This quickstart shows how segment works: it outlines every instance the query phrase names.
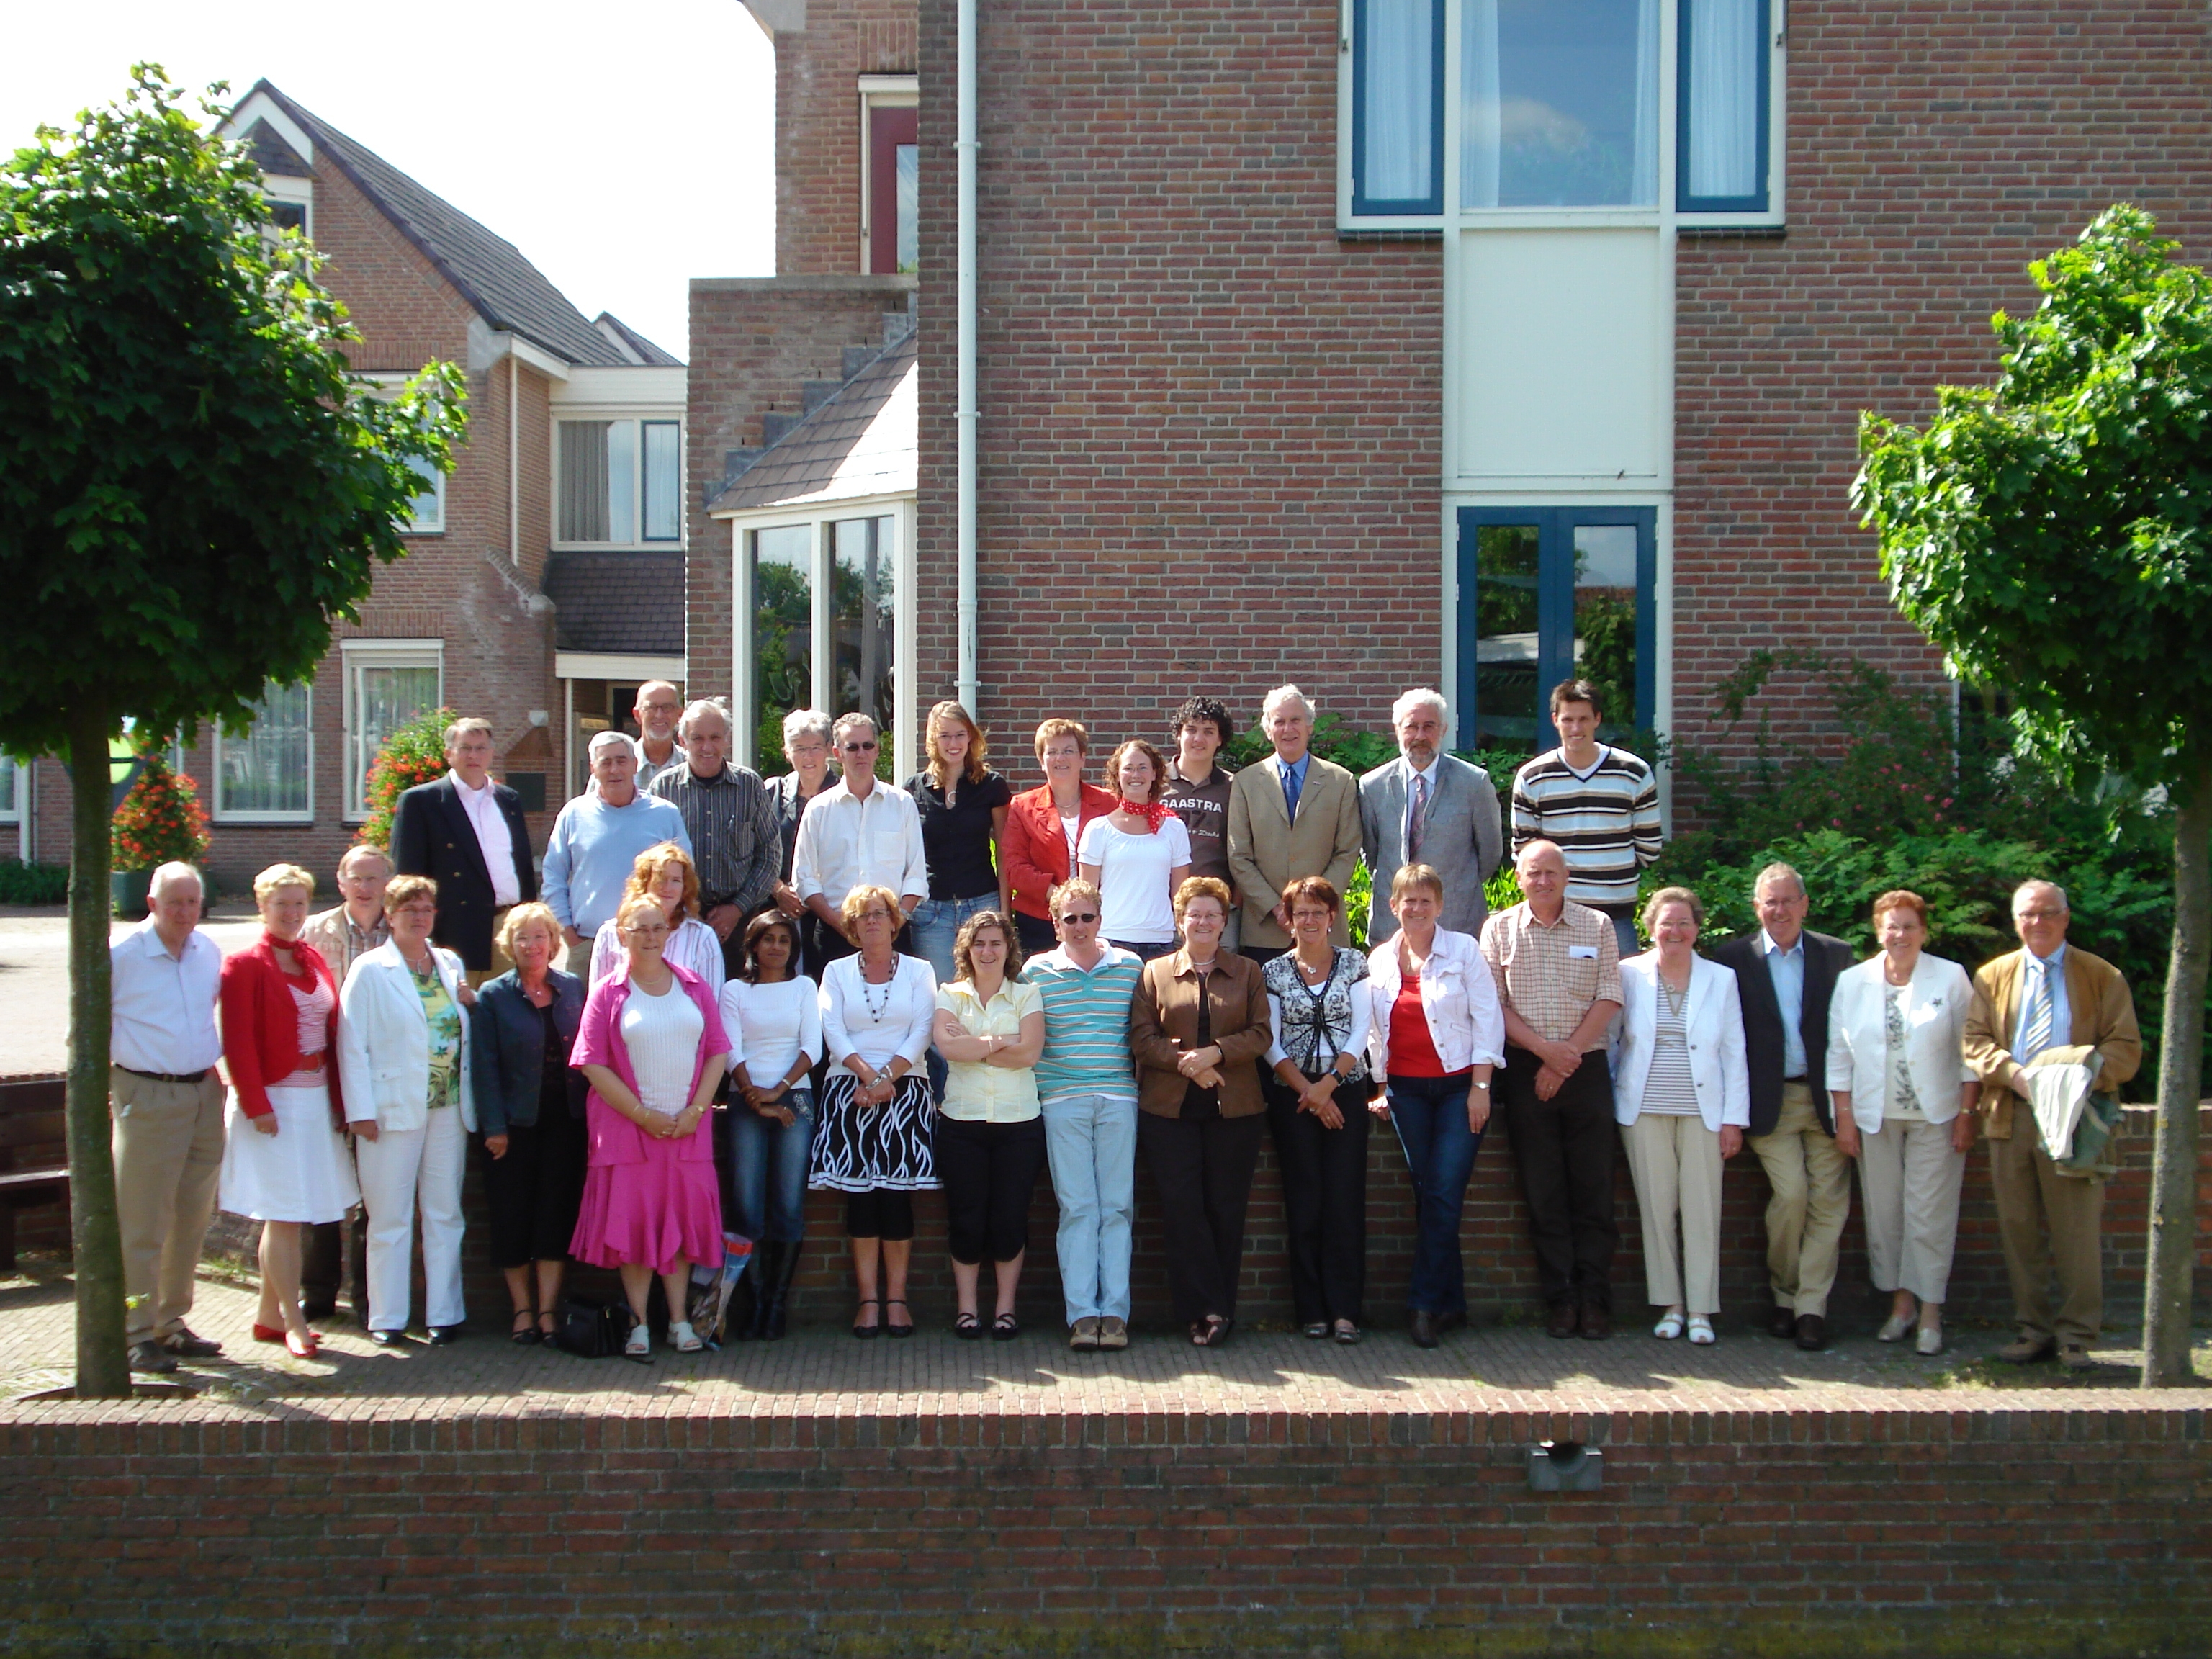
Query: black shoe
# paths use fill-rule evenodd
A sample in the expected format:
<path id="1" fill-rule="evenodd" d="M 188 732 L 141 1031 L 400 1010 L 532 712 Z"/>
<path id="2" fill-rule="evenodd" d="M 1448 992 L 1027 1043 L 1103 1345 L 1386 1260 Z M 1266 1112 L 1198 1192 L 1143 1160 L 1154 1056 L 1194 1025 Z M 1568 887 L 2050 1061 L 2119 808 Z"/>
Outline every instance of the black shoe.
<path id="1" fill-rule="evenodd" d="M 1778 1339 L 1792 1339 L 1798 1334 L 1799 1322 L 1792 1308 L 1786 1305 L 1777 1305 L 1772 1311 L 1769 1328 L 1770 1334 Z"/>
<path id="2" fill-rule="evenodd" d="M 787 1248 L 778 1242 L 756 1243 L 747 1273 L 740 1282 L 750 1281 L 751 1297 L 740 1324 L 738 1310 L 732 1307 L 726 1324 L 731 1334 L 760 1340 L 766 1338 L 774 1304 L 773 1283 L 781 1267 L 781 1257 Z"/>
<path id="3" fill-rule="evenodd" d="M 776 1273 L 769 1286 L 769 1304 L 762 1334 L 765 1340 L 781 1340 L 787 1332 L 789 1296 L 799 1258 L 800 1245 L 794 1242 L 780 1243 Z"/>
<path id="4" fill-rule="evenodd" d="M 451 1346 L 461 1340 L 465 1334 L 465 1326 L 458 1325 L 430 1328 L 428 1336 L 428 1346 Z"/>
<path id="5" fill-rule="evenodd" d="M 1824 1350 L 1828 1340 L 1825 1320 L 1821 1316 L 1808 1314 L 1796 1318 L 1794 1336 L 1796 1346 L 1801 1350 L 1810 1352 Z"/>
<path id="6" fill-rule="evenodd" d="M 161 1340 L 160 1345 L 172 1355 L 182 1358 L 205 1358 L 221 1356 L 222 1350 L 221 1344 L 198 1336 L 187 1328 L 180 1328 Z"/>
<path id="7" fill-rule="evenodd" d="M 1464 1311 L 1438 1313 L 1437 1316 L 1437 1328 L 1440 1336 L 1468 1327 L 1468 1317 Z"/>
<path id="8" fill-rule="evenodd" d="M 311 1323 L 330 1319 L 336 1314 L 337 1305 L 334 1297 L 301 1301 L 302 1317 Z"/>
<path id="9" fill-rule="evenodd" d="M 370 1331 L 369 1336 L 373 1344 L 380 1348 L 397 1348 L 405 1345 L 405 1334 L 404 1331 L 386 1328 L 377 1328 Z"/>
<path id="10" fill-rule="evenodd" d="M 175 1355 L 160 1343 L 148 1339 L 132 1345 L 129 1350 L 128 1364 L 131 1371 L 167 1375 L 178 1370 L 178 1360 Z"/>
<path id="11" fill-rule="evenodd" d="M 1571 1302 L 1561 1302 L 1551 1305 L 1547 1320 L 1547 1334 L 1556 1339 L 1571 1338 L 1576 1334 L 1579 1325 L 1578 1310 Z"/>
<path id="12" fill-rule="evenodd" d="M 1416 1310 L 1412 1312 L 1409 1323 L 1409 1333 L 1414 1346 L 1425 1349 L 1435 1349 L 1439 1344 L 1437 1315 L 1426 1310 Z"/>

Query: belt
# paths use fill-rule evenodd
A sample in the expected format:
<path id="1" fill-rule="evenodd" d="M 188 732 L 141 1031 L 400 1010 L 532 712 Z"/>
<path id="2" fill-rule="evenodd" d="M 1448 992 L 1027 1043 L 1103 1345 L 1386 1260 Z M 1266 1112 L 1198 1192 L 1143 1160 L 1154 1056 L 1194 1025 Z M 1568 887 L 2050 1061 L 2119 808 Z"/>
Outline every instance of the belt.
<path id="1" fill-rule="evenodd" d="M 172 1084 L 186 1085 L 198 1084 L 208 1077 L 214 1068 L 207 1067 L 191 1074 L 172 1074 L 148 1072 L 113 1063 L 113 1069 L 147 1079 Z"/>

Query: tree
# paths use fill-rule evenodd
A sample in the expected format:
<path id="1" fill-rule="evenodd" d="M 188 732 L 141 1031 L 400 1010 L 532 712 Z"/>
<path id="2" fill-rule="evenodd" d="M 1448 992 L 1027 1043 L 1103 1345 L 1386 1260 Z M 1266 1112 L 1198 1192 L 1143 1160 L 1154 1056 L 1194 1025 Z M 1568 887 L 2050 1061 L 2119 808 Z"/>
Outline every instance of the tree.
<path id="1" fill-rule="evenodd" d="M 2022 738 L 2080 782 L 2105 771 L 2167 789 L 2177 810 L 2173 916 L 2159 1063 L 2143 1385 L 2170 1385 L 2187 1379 L 2202 1034 L 2212 896 L 2212 285 L 2201 270 L 2180 264 L 2148 214 L 2124 204 L 2102 213 L 2074 245 L 2030 267 L 2044 300 L 2032 318 L 1992 319 L 2004 349 L 1995 387 L 1939 387 L 1937 417 L 1921 432 L 1866 414 L 1854 501 L 1880 535 L 1882 568 L 1896 602 L 1966 679 L 2006 688 Z"/>
<path id="2" fill-rule="evenodd" d="M 162 732 L 212 720 L 242 731 L 266 683 L 304 680 L 328 647 L 333 617 L 351 617 L 378 562 L 403 556 L 399 527 L 421 483 L 416 464 L 447 470 L 464 427 L 459 371 L 439 364 L 389 400 L 349 371 L 339 347 L 353 336 L 341 305 L 318 284 L 319 257 L 295 234 L 275 234 L 251 160 L 189 116 L 158 66 L 137 65 L 121 101 L 81 115 L 72 131 L 46 127 L 0 168 L 0 586 L 10 604 L 8 649 L 0 653 L 0 742 L 16 755 L 61 754 L 71 767 L 74 822 L 70 892 L 71 1042 L 68 1110 L 80 1396 L 127 1395 L 120 1257 L 108 1136 L 108 744 L 125 718 Z"/>

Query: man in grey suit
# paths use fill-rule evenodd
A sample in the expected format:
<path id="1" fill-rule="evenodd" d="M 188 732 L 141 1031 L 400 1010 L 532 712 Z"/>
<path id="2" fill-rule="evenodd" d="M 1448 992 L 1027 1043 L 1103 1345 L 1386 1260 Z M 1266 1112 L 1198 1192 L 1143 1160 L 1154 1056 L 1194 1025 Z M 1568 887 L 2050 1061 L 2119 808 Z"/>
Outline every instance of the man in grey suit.
<path id="1" fill-rule="evenodd" d="M 1407 690 L 1394 705 L 1392 720 L 1401 757 L 1362 775 L 1358 788 L 1363 848 L 1376 899 L 1370 912 L 1369 943 L 1377 945 L 1394 936 L 1398 924 L 1384 900 L 1401 866 L 1419 862 L 1437 870 L 1445 885 L 1439 926 L 1455 932 L 1478 936 L 1487 914 L 1484 887 L 1504 857 L 1501 818 L 1495 787 L 1486 771 L 1442 751 L 1449 706 L 1433 689 Z"/>

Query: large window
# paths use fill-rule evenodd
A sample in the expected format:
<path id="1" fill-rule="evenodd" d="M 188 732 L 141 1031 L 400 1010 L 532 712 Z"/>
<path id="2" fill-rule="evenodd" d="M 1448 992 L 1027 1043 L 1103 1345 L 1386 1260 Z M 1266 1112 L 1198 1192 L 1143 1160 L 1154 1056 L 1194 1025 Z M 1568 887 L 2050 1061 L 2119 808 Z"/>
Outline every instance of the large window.
<path id="1" fill-rule="evenodd" d="M 366 784 L 368 770 L 386 737 L 401 725 L 441 705 L 443 642 L 434 641 L 342 641 L 344 677 L 345 816 L 351 821 L 367 817 Z"/>
<path id="2" fill-rule="evenodd" d="M 1468 209 L 1651 206 L 1658 202 L 1658 0 L 1467 0 L 1462 9 L 1462 205 Z"/>
<path id="3" fill-rule="evenodd" d="M 765 775 L 779 775 L 790 769 L 782 752 L 782 720 L 787 713 L 813 706 L 813 530 L 810 525 L 761 529 L 751 533 L 754 642 L 751 702 L 757 769 Z"/>
<path id="4" fill-rule="evenodd" d="M 562 543 L 625 545 L 678 541 L 681 533 L 681 422 L 634 419 L 563 420 L 557 423 L 559 489 L 556 538 Z"/>
<path id="5" fill-rule="evenodd" d="M 883 760 L 889 764 L 899 726 L 896 674 L 899 629 L 899 518 L 865 511 L 852 517 L 761 527 L 744 532 L 740 569 L 743 627 L 736 644 L 739 678 L 748 700 L 741 716 L 752 737 L 752 764 L 768 775 L 785 771 L 781 723 L 787 712 L 811 706 L 835 715 L 854 710 L 872 715 L 887 740 Z"/>
<path id="6" fill-rule="evenodd" d="M 216 731 L 214 740 L 215 816 L 218 820 L 238 822 L 309 822 L 313 817 L 312 694 L 308 685 L 280 686 L 271 684 L 257 706 L 252 726 L 243 738 Z"/>
<path id="7" fill-rule="evenodd" d="M 885 734 L 894 731 L 892 668 L 895 651 L 895 600 L 892 558 L 896 532 L 895 520 L 886 516 L 840 521 L 836 524 L 832 630 L 836 650 L 834 700 L 837 712 L 856 711 L 870 714 Z"/>

